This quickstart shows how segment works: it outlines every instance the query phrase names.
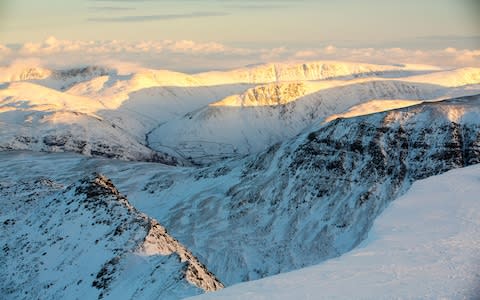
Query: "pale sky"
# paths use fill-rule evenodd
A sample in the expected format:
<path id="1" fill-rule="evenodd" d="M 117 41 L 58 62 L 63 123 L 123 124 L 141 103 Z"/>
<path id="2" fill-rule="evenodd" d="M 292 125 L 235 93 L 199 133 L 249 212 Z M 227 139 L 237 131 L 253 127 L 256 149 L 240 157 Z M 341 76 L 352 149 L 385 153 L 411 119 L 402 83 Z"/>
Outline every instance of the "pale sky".
<path id="1" fill-rule="evenodd" d="M 8 44 L 43 41 L 51 35 L 59 39 L 80 40 L 115 40 L 137 41 L 150 40 L 193 40 L 197 42 L 216 42 L 236 47 L 279 47 L 300 48 L 333 45 L 343 47 L 370 47 L 379 48 L 392 47 L 434 49 L 448 47 L 476 49 L 480 46 L 479 1 L 475 0 L 299 0 L 205 0 L 0 0 L 0 44 Z"/>

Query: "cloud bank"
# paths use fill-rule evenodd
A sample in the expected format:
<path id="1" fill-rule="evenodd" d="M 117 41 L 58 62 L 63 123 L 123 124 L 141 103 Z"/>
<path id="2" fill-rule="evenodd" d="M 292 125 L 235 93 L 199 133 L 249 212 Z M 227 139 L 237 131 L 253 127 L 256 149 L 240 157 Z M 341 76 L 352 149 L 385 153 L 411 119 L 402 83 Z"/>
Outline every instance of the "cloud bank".
<path id="1" fill-rule="evenodd" d="M 168 14 L 146 15 L 120 16 L 116 17 L 92 17 L 87 19 L 88 21 L 93 22 L 121 22 L 119 23 L 128 22 L 143 22 L 148 21 L 169 20 L 186 19 L 207 17 L 224 16 L 230 15 L 228 13 L 220 12 L 192 12 L 194 13 L 180 14 Z"/>
<path id="2" fill-rule="evenodd" d="M 425 64 L 446 67 L 480 67 L 480 49 L 457 49 L 453 47 L 435 50 L 421 50 L 397 48 L 347 48 L 330 45 L 325 47 L 302 49 L 291 49 L 286 47 L 270 48 L 248 48 L 234 47 L 215 42 L 198 42 L 187 40 L 171 41 L 173 40 L 132 42 L 114 40 L 106 41 L 88 41 L 60 40 L 50 36 L 46 41 L 36 43 L 32 42 L 19 45 L 0 45 L 0 64 L 4 66 L 20 60 L 34 60 L 51 67 L 61 67 L 65 65 L 83 65 L 87 64 L 106 65 L 112 65 L 119 62 L 140 68 L 158 68 L 189 72 L 208 70 L 235 68 L 247 65 L 269 62 L 288 61 L 337 60 L 386 64 L 397 64 L 402 63 Z"/>

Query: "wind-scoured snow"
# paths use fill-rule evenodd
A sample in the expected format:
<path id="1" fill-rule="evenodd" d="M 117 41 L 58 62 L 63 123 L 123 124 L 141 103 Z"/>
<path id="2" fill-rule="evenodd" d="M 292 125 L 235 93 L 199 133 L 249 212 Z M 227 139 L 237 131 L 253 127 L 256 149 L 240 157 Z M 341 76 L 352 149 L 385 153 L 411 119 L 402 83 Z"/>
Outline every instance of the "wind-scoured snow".
<path id="1" fill-rule="evenodd" d="M 354 250 L 339 257 L 315 266 L 247 283 L 235 285 L 216 293 L 199 296 L 193 299 L 476 299 L 480 294 L 480 264 L 478 251 L 480 247 L 480 167 L 475 166 L 452 171 L 414 183 L 406 194 L 393 202 L 375 221 L 366 241 Z"/>

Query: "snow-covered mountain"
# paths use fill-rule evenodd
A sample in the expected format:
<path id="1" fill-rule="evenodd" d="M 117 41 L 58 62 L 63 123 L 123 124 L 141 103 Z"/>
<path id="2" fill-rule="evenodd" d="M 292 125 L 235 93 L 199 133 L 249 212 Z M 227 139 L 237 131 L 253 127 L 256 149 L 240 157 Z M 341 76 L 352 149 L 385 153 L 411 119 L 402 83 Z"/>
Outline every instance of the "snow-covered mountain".
<path id="1" fill-rule="evenodd" d="M 321 264 L 300 270 L 230 287 L 219 292 L 199 296 L 194 299 L 355 299 L 477 299 L 480 294 L 480 264 L 478 260 L 478 238 L 480 234 L 480 202 L 478 198 L 480 191 L 480 166 L 474 166 L 453 171 L 414 183 L 408 193 L 397 200 L 376 219 L 367 239 L 362 245 L 349 253 Z"/>
<path id="2" fill-rule="evenodd" d="M 220 72 L 209 72 L 196 74 L 196 78 L 205 82 L 213 82 L 225 84 L 238 83 L 248 83 L 257 84 L 290 81 L 306 81 L 332 79 L 345 79 L 363 77 L 401 77 L 409 75 L 427 73 L 434 71 L 441 70 L 437 67 L 421 65 L 379 65 L 360 63 L 354 63 L 335 61 L 315 61 L 317 62 L 297 63 L 277 63 L 265 64 L 236 70 Z"/>
<path id="3" fill-rule="evenodd" d="M 145 203 L 139 202 L 134 204 L 159 219 L 201 258 L 227 284 L 256 279 L 317 263 L 328 258 L 337 256 L 351 249 L 364 239 L 374 219 L 389 202 L 408 189 L 412 181 L 480 162 L 480 96 L 473 96 L 434 103 L 425 103 L 396 110 L 348 119 L 337 119 L 327 124 L 314 126 L 309 133 L 301 134 L 290 142 L 276 145 L 258 155 L 247 158 L 241 163 L 234 161 L 191 173 L 141 177 L 141 182 L 149 182 L 135 199 L 150 199 Z M 198 239 L 196 230 L 201 231 L 205 239 Z M 176 199 L 181 202 L 165 202 L 160 199 Z M 151 200 L 158 197 L 159 201 L 154 206 Z M 222 256 L 226 251 L 230 255 Z"/>
<path id="4" fill-rule="evenodd" d="M 103 298 L 117 299 L 122 298 L 151 298 L 174 299 L 224 287 L 186 248 L 168 234 L 158 222 L 137 211 L 105 176 L 96 175 L 86 177 L 66 187 L 45 177 L 28 177 L 19 181 L 7 180 L 0 183 L 2 229 L 0 236 L 2 247 L 0 279 L 0 292 L 2 299 Z"/>
<path id="5" fill-rule="evenodd" d="M 0 261 L 8 267 L 0 272 L 0 296 L 7 298 L 109 297 L 116 299 L 180 298 L 238 283 L 261 278 L 316 264 L 350 251 L 365 239 L 375 219 L 391 201 L 406 192 L 414 181 L 480 162 L 480 70 L 472 68 L 448 70 L 414 66 L 385 66 L 333 63 L 275 64 L 225 72 L 212 72 L 190 75 L 167 71 L 143 70 L 122 76 L 116 71 L 73 71 L 52 81 L 52 73 L 0 83 L 0 149 L 10 151 L 0 152 L 0 221 L 3 227 L 0 241 L 4 246 Z M 31 150 L 45 152 L 74 152 L 82 154 L 20 152 L 11 150 Z"/>
<path id="6" fill-rule="evenodd" d="M 115 71 L 99 66 L 91 66 L 81 67 L 59 70 L 53 70 L 39 66 L 34 64 L 30 65 L 23 63 L 17 63 L 7 67 L 0 67 L 0 82 L 8 82 L 27 81 L 40 83 L 41 85 L 59 90 L 65 90 L 77 83 L 85 81 L 112 73 Z"/>
<path id="7" fill-rule="evenodd" d="M 405 77 L 400 80 L 394 79 L 366 78 L 368 79 L 341 81 L 285 82 L 257 86 L 248 90 L 243 94 L 231 96 L 178 119 L 172 120 L 151 133 L 151 140 L 174 147 L 197 162 L 214 161 L 222 157 L 229 157 L 258 152 L 276 143 L 295 136 L 316 121 L 344 112 L 353 107 L 375 100 L 385 100 L 385 111 L 390 108 L 389 101 L 395 100 L 397 106 L 413 104 L 403 102 L 407 100 L 422 101 L 426 100 L 430 101 L 480 92 L 480 69 L 467 69 L 460 71 L 437 72 L 434 76 L 429 74 L 429 83 L 422 82 L 423 76 Z M 379 110 L 370 111 L 363 106 L 363 113 L 371 113 Z"/>
<path id="8" fill-rule="evenodd" d="M 404 101 L 434 100 L 479 93 L 480 71 L 474 67 L 447 71 L 429 66 L 406 65 L 398 66 L 360 64 L 336 62 L 314 62 L 302 64 L 270 64 L 223 72 L 209 72 L 191 75 L 164 70 L 141 70 L 128 74 L 121 74 L 115 70 L 96 66 L 63 70 L 51 70 L 36 66 L 13 66 L 1 69 L 4 83 L 0 85 L 0 117 L 2 135 L 0 148 L 4 150 L 18 149 L 51 152 L 64 151 L 129 160 L 156 161 L 170 164 L 211 163 L 227 157 L 237 157 L 261 151 L 276 143 L 295 136 L 320 119 L 328 119 L 352 109 L 366 113 L 382 110 L 377 102 L 374 110 L 363 104 L 373 101 L 394 100 L 395 104 L 385 103 L 385 109 L 413 104 Z M 353 109 L 358 105 L 363 105 L 360 109 Z"/>
<path id="9" fill-rule="evenodd" d="M 405 192 L 413 181 L 480 162 L 480 96 L 471 96 L 437 102 L 420 104 L 395 110 L 346 119 L 340 118 L 325 124 L 321 122 L 292 140 L 272 147 L 258 155 L 253 155 L 240 160 L 223 161 L 206 168 L 165 167 L 157 164 L 117 162 L 76 157 L 68 158 L 48 155 L 25 159 L 24 155 L 9 154 L 3 161 L 2 175 L 8 178 L 18 176 L 18 170 L 26 169 L 31 174 L 47 174 L 60 182 L 76 182 L 85 171 L 95 171 L 105 173 L 120 190 L 126 192 L 132 205 L 160 222 L 226 285 L 257 279 L 315 264 L 344 253 L 356 246 L 366 237 L 377 215 L 394 199 Z M 50 165 L 53 158 L 56 166 Z"/>

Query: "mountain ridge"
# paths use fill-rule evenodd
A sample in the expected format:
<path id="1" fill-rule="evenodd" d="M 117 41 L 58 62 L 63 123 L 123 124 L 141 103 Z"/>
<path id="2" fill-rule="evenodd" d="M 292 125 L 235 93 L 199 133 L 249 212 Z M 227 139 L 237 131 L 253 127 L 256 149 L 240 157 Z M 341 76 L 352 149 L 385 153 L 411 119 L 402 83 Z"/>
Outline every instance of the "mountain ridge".
<path id="1" fill-rule="evenodd" d="M 2 215 L 3 232 L 0 237 L 4 245 L 2 259 L 5 268 L 0 274 L 3 279 L 0 285 L 1 293 L 5 296 L 29 299 L 33 297 L 77 297 L 81 295 L 91 298 L 113 298 L 118 294 L 132 297 L 139 296 L 146 297 L 155 295 L 170 299 L 185 295 L 199 294 L 199 290 L 210 291 L 222 288 L 223 284 L 181 244 L 169 235 L 157 221 L 139 213 L 104 175 L 94 174 L 64 188 L 50 179 L 43 177 L 24 180 L 23 186 L 3 182 L 0 191 L 2 195 L 2 206 L 7 207 Z M 25 212 L 32 213 L 23 216 L 15 214 L 14 207 L 20 207 Z M 155 282 L 157 280 L 165 280 L 160 286 L 146 285 L 149 281 Z M 123 286 L 130 280 L 137 282 L 136 286 Z M 43 234 L 35 233 L 36 225 Z M 12 276 L 18 271 L 23 276 Z M 140 285 L 139 279 L 144 281 Z M 135 275 L 131 278 L 130 272 Z M 31 268 L 31 272 L 25 271 Z"/>

